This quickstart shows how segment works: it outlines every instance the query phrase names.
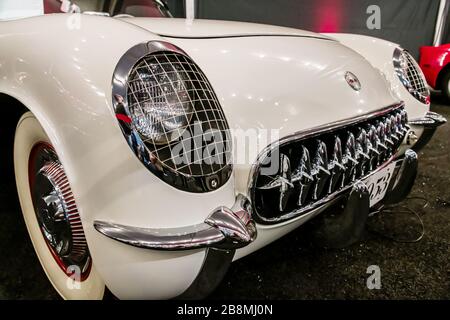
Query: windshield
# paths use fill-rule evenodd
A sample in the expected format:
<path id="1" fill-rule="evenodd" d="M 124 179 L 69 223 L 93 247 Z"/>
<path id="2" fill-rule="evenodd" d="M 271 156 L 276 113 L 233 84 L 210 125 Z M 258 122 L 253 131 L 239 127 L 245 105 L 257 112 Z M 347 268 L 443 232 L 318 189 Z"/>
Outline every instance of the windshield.
<path id="1" fill-rule="evenodd" d="M 125 0 L 123 1 L 119 1 L 114 9 L 114 15 L 120 14 L 124 14 L 131 15 L 137 17 L 172 17 L 172 15 L 167 4 L 161 1 L 149 0 Z"/>
<path id="2" fill-rule="evenodd" d="M 62 13 L 95 12 L 108 14 L 112 16 L 119 15 L 127 15 L 137 17 L 174 17 L 170 9 L 168 3 L 175 9 L 178 16 L 183 9 L 181 4 L 184 1 L 176 0 L 71 0 L 73 1 L 65 0 L 0 0 L 0 20 L 21 18 L 45 14 Z"/>

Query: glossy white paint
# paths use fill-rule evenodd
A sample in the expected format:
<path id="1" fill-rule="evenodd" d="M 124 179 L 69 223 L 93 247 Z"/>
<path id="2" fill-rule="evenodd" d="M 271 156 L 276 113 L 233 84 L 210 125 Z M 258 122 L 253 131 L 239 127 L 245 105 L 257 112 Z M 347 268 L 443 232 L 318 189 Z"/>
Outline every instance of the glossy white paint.
<path id="1" fill-rule="evenodd" d="M 199 65 L 208 77 L 216 92 L 232 129 L 248 132 L 267 129 L 272 130 L 278 134 L 266 140 L 264 133 L 254 142 L 258 153 L 266 146 L 280 137 L 291 135 L 297 132 L 368 113 L 399 102 L 391 93 L 387 81 L 364 58 L 337 42 L 313 38 L 293 37 L 289 38 L 273 36 L 265 37 L 211 39 L 169 39 L 174 43 L 185 50 Z M 250 167 L 256 159 L 256 155 L 246 163 L 236 166 L 235 174 L 237 192 L 246 194 Z M 360 78 L 362 89 L 358 92 L 353 90 L 345 80 L 345 74 L 349 70 Z"/>
<path id="2" fill-rule="evenodd" d="M 114 19 L 80 15 L 80 29 L 67 30 L 68 15 L 52 15 L 0 23 L 0 91 L 18 99 L 32 111 L 43 127 L 64 165 L 76 198 L 90 250 L 98 271 L 111 291 L 121 298 L 171 298 L 183 292 L 198 274 L 204 258 L 204 251 L 180 253 L 154 252 L 129 247 L 100 235 L 93 227 L 93 221 L 97 219 L 144 227 L 179 227 L 203 222 L 210 212 L 219 205 L 231 206 L 234 202 L 234 184 L 233 179 L 219 191 L 207 194 L 191 194 L 179 191 L 163 183 L 145 168 L 131 151 L 120 130 L 111 107 L 111 86 L 112 74 L 120 57 L 131 47 L 136 44 L 161 38 L 142 29 Z"/>
<path id="3" fill-rule="evenodd" d="M 329 38 L 324 35 L 302 30 L 262 24 L 239 22 L 198 19 L 192 20 L 188 19 L 144 18 L 121 18 L 122 20 L 139 26 L 159 35 L 169 37 L 192 38 L 234 37 L 241 36 L 262 36 L 266 35 L 299 36 L 315 37 L 324 38 Z"/>
<path id="4" fill-rule="evenodd" d="M 181 21 L 156 19 L 117 19 L 93 16 L 53 15 L 0 23 L 0 91 L 18 99 L 32 111 L 43 127 L 63 163 L 76 198 L 91 253 L 98 271 L 111 291 L 121 298 L 171 298 L 183 292 L 198 274 L 204 258 L 204 250 L 182 253 L 150 251 L 131 247 L 108 239 L 94 230 L 92 223 L 97 219 L 133 226 L 156 228 L 181 227 L 203 222 L 212 210 L 221 205 L 232 206 L 236 192 L 246 193 L 250 167 L 255 158 L 249 159 L 247 164 L 236 166 L 235 177 L 219 190 L 206 194 L 191 194 L 177 190 L 162 182 L 145 169 L 129 148 L 117 124 L 111 105 L 111 81 L 117 62 L 128 49 L 139 43 L 155 40 L 164 40 L 175 44 L 187 52 L 206 74 L 215 89 L 232 129 L 276 129 L 281 137 L 300 131 L 367 113 L 401 101 L 391 91 L 388 81 L 361 56 L 350 49 L 326 37 L 292 29 L 226 22 L 196 21 L 190 26 Z M 276 226 L 260 227 L 257 242 L 237 252 L 236 259 L 246 255 L 291 231 L 315 214 Z M 362 90 L 356 93 L 344 80 L 347 70 L 353 72 L 361 80 Z M 256 140 L 258 152 L 272 141 Z M 197 39 L 203 37 L 217 37 L 223 34 L 234 38 Z M 157 36 L 155 32 L 174 37 L 184 35 L 187 39 Z"/>
<path id="5" fill-rule="evenodd" d="M 354 50 L 366 58 L 373 66 L 381 71 L 391 84 L 393 90 L 399 99 L 405 102 L 409 118 L 414 119 L 423 117 L 429 110 L 429 105 L 423 104 L 412 96 L 406 89 L 400 81 L 394 69 L 392 57 L 396 48 L 400 48 L 400 45 L 384 40 L 361 35 L 349 34 L 326 34 L 326 35 L 339 41 L 346 46 Z"/>

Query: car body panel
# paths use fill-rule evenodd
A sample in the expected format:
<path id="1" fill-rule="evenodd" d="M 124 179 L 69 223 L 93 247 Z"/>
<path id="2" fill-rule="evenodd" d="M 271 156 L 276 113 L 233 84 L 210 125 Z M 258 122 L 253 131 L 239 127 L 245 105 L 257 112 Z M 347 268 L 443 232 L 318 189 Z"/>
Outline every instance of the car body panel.
<path id="1" fill-rule="evenodd" d="M 179 38 L 211 38 L 234 37 L 259 36 L 293 36 L 329 39 L 328 37 L 315 33 L 297 29 L 261 24 L 238 22 L 199 19 L 193 20 L 183 19 L 147 18 L 120 18 L 124 21 L 136 25 L 161 36 Z"/>
<path id="2" fill-rule="evenodd" d="M 429 111 L 430 105 L 424 104 L 413 97 L 404 86 L 399 79 L 393 67 L 393 57 L 395 49 L 401 47 L 398 44 L 384 40 L 367 36 L 351 34 L 327 34 L 326 35 L 339 41 L 344 45 L 354 50 L 363 56 L 376 68 L 383 74 L 390 83 L 393 91 L 399 99 L 405 102 L 407 112 L 410 119 L 415 119 L 423 117 Z"/>
<path id="3" fill-rule="evenodd" d="M 420 52 L 420 65 L 429 85 L 435 89 L 440 89 L 438 81 L 440 75 L 443 69 L 447 67 L 450 63 L 450 44 L 446 44 L 437 47 L 429 46 L 425 46 L 421 47 Z"/>

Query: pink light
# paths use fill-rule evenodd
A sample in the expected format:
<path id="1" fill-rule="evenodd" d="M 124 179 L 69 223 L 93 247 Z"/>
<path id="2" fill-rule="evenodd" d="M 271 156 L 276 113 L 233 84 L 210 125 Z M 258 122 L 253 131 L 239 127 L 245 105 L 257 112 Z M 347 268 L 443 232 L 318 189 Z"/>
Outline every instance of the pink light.
<path id="1" fill-rule="evenodd" d="M 315 27 L 315 31 L 319 32 L 328 33 L 340 32 L 342 30 L 343 14 L 343 7 L 342 0 L 320 0 L 317 5 L 315 14 L 316 20 Z"/>

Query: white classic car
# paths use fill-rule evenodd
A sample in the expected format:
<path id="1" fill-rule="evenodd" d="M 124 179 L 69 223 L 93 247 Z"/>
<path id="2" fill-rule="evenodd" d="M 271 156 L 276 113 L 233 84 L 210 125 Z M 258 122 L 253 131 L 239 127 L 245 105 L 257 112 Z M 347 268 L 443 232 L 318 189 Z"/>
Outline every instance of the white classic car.
<path id="1" fill-rule="evenodd" d="M 133 17 L 129 14 L 171 16 L 168 8 L 159 1 L 147 0 L 127 11 L 113 7 L 128 1 L 112 1 L 108 11 L 126 13 L 114 17 L 94 12 L 79 14 L 87 1 L 77 1 L 82 9 L 63 0 L 64 9 L 73 13 L 43 15 L 0 22 L 0 100 L 4 117 L 2 138 L 9 144 L 14 159 L 1 155 L 14 171 L 23 215 L 36 253 L 50 281 L 61 296 L 67 299 L 101 299 L 107 287 L 118 299 L 202 298 L 211 293 L 223 278 L 231 263 L 265 246 L 315 217 L 317 242 L 333 248 L 352 244 L 360 238 L 369 214 L 379 206 L 400 201 L 407 196 L 414 182 L 417 169 L 417 150 L 427 143 L 434 131 L 445 119 L 429 110 L 429 94 L 423 75 L 411 55 L 396 44 L 358 35 L 333 34 L 327 35 L 281 27 L 233 22 L 164 18 Z M 47 8 L 60 2 L 44 1 Z"/>

